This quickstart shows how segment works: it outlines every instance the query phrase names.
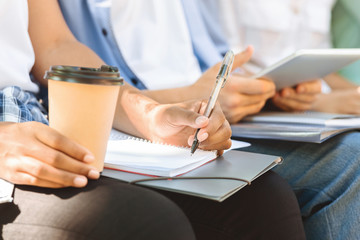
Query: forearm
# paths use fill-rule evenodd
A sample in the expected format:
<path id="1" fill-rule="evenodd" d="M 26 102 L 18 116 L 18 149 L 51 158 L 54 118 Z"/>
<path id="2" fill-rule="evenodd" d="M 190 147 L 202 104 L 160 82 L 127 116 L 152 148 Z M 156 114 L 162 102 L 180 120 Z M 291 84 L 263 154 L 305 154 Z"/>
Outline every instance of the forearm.
<path id="1" fill-rule="evenodd" d="M 113 126 L 118 129 L 127 133 L 144 138 L 148 138 L 146 134 L 148 131 L 147 127 L 148 125 L 145 119 L 147 119 L 148 113 L 157 102 L 143 95 L 141 91 L 127 84 L 121 86 L 118 99 Z M 40 57 L 40 59 L 46 59 L 46 61 L 37 62 L 32 71 L 34 75 L 43 85 L 47 86 L 47 81 L 43 79 L 44 72 L 52 65 L 67 65 L 99 68 L 104 63 L 98 56 L 85 46 L 77 42 L 70 42 L 64 42 L 47 51 L 43 51 L 44 56 Z"/>
<path id="2" fill-rule="evenodd" d="M 319 94 L 316 100 L 313 105 L 311 110 L 326 112 L 344 114 L 360 114 L 360 89 L 356 88 L 352 89 L 338 89 L 331 92 L 327 94 Z"/>
<path id="3" fill-rule="evenodd" d="M 70 65 L 92 67 L 99 67 L 104 63 L 93 51 L 77 41 L 67 26 L 56 0 L 28 0 L 29 8 L 29 33 L 35 53 L 35 64 L 32 70 L 34 77 L 41 83 L 46 86 L 47 82 L 43 78 L 45 71 L 48 70 L 51 65 Z"/>
<path id="4" fill-rule="evenodd" d="M 130 134 L 136 136 L 143 138 L 148 138 L 147 134 L 149 130 L 148 128 L 149 124 L 148 120 L 151 119 L 150 113 L 153 108 L 159 104 L 157 102 L 144 95 L 143 95 L 141 91 L 127 84 L 123 85 L 125 86 L 121 86 L 116 109 L 113 125 L 113 127 L 119 130 Z"/>
<path id="5" fill-rule="evenodd" d="M 47 86 L 47 80 L 43 79 L 45 71 L 49 69 L 51 65 L 65 65 L 72 66 L 91 67 L 98 68 L 105 63 L 91 50 L 87 47 L 75 40 L 71 40 L 67 41 L 61 41 L 44 51 L 39 52 L 32 72 L 37 81 L 39 81 L 42 85 Z"/>
<path id="6" fill-rule="evenodd" d="M 157 102 L 143 95 L 141 91 L 127 84 L 121 86 L 118 99 L 113 126 L 118 129 L 133 135 L 145 138 L 147 137 L 146 133 L 148 132 L 146 118 L 147 120 L 148 113 Z M 44 72 L 52 65 L 68 65 L 99 68 L 104 63 L 97 55 L 85 46 L 75 41 L 71 41 L 67 42 L 64 42 L 47 51 L 42 51 L 43 56 L 39 59 L 46 59 L 46 61 L 38 62 L 33 69 L 34 76 L 46 86 L 47 82 L 43 78 Z"/>
<path id="7" fill-rule="evenodd" d="M 146 118 L 147 120 L 148 113 L 157 102 L 143 95 L 141 91 L 127 84 L 121 86 L 118 99 L 113 126 L 118 129 L 133 135 L 145 138 L 147 137 L 146 133 L 148 132 Z M 38 59 L 46 59 L 45 61 L 37 62 L 33 70 L 34 75 L 43 85 L 47 86 L 47 81 L 43 79 L 44 72 L 52 65 L 67 65 L 98 68 L 104 63 L 95 53 L 85 46 L 75 41 L 67 41 L 69 42 L 64 42 L 47 51 L 42 51 L 43 56 Z"/>
<path id="8" fill-rule="evenodd" d="M 194 85 L 191 85 L 183 87 L 169 89 L 155 90 L 143 90 L 142 92 L 147 96 L 155 100 L 160 103 L 174 103 L 181 102 L 194 99 L 198 99 L 207 98 L 210 93 L 205 94 L 205 93 L 204 89 L 200 90 L 199 91 L 195 83 Z"/>
<path id="9" fill-rule="evenodd" d="M 332 89 L 349 89 L 356 88 L 357 86 L 349 81 L 347 79 L 336 73 L 334 73 L 325 77 L 324 79 L 327 83 Z"/>

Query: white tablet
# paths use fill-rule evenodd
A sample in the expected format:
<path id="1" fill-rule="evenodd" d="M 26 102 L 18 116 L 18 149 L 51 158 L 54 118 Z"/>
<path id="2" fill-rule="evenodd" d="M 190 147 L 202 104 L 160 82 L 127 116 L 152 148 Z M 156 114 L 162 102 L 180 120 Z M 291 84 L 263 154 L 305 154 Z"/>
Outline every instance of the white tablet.
<path id="1" fill-rule="evenodd" d="M 337 71 L 350 64 L 355 61 L 360 59 L 360 49 L 303 49 L 296 52 L 273 65 L 261 71 L 253 76 L 251 77 L 254 78 L 267 77 L 274 81 L 278 90 L 287 87 L 293 86 L 299 83 L 324 77 L 329 74 Z"/>

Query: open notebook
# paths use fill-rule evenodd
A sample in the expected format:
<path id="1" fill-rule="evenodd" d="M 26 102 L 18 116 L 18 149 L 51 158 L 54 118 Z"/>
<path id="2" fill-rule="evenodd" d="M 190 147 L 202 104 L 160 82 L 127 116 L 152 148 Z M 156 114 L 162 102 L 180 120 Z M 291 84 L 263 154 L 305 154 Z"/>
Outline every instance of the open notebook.
<path id="1" fill-rule="evenodd" d="M 134 137 L 113 129 L 112 129 L 108 143 L 105 161 L 105 168 L 119 170 L 141 174 L 157 176 L 166 176 L 171 177 L 183 174 L 196 168 L 216 158 L 216 151 L 206 151 L 199 149 L 191 156 L 189 147 L 179 147 L 157 143 L 152 143 L 146 140 Z M 240 141 L 233 140 L 232 143 L 231 149 L 246 147 L 250 145 L 249 143 Z"/>
<path id="2" fill-rule="evenodd" d="M 124 135 L 112 129 L 112 133 L 111 139 L 108 143 L 107 152 L 105 160 L 105 168 L 114 169 L 148 175 L 173 177 L 182 174 L 200 166 L 216 158 L 216 151 L 205 151 L 198 149 L 192 156 L 190 153 L 190 148 L 178 147 L 156 143 L 152 143 L 142 139 L 131 137 L 121 137 Z M 116 135 L 120 136 L 116 140 Z"/>
<path id="3" fill-rule="evenodd" d="M 216 158 L 216 151 L 205 151 L 198 149 L 192 156 L 190 153 L 190 149 L 185 147 L 179 147 L 157 143 L 152 143 L 146 140 L 129 136 L 113 129 L 110 135 L 110 139 L 108 143 L 105 161 L 105 168 L 119 170 L 141 174 L 156 176 L 173 177 L 190 171 Z"/>
<path id="4" fill-rule="evenodd" d="M 119 132 L 113 130 L 108 143 L 108 149 L 105 162 L 105 168 L 101 175 L 118 179 L 129 183 L 206 198 L 218 201 L 224 200 L 242 188 L 248 185 L 254 180 L 281 162 L 281 157 L 268 155 L 244 152 L 232 150 L 225 152 L 223 156 L 219 157 L 213 152 L 201 151 L 197 150 L 198 154 L 190 157 L 190 149 L 159 144 L 155 144 L 137 139 L 131 139 Z M 248 146 L 247 143 L 239 144 L 239 142 L 235 142 L 235 147 Z"/>
<path id="5" fill-rule="evenodd" d="M 14 189 L 14 185 L 4 180 L 0 179 L 0 204 L 3 203 L 7 202 L 11 202 L 13 200 L 12 195 Z"/>

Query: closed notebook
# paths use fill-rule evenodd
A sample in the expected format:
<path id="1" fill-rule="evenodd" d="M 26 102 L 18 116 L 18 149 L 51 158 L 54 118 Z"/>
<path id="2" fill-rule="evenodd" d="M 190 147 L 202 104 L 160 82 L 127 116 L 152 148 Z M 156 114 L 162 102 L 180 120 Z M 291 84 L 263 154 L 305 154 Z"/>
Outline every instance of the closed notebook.
<path id="1" fill-rule="evenodd" d="M 360 116 L 356 115 L 342 114 L 337 114 L 318 112 L 315 111 L 297 112 L 290 113 L 286 112 L 277 112 L 271 111 L 269 112 L 264 112 L 254 115 L 249 116 L 243 119 L 244 122 L 250 122 L 273 123 L 292 123 L 301 124 L 318 125 L 330 127 L 360 127 Z"/>
<path id="2" fill-rule="evenodd" d="M 358 128 L 348 127 L 328 127 L 319 125 L 311 124 L 278 123 L 268 123 L 246 122 L 231 125 L 233 138 L 244 138 L 267 139 L 280 140 L 302 142 L 306 142 L 321 143 L 332 137 L 336 135 L 344 132 L 353 130 Z"/>
<path id="3" fill-rule="evenodd" d="M 186 148 L 180 148 L 159 144 L 154 144 L 149 142 L 129 139 L 125 136 L 122 140 L 114 140 L 114 134 L 118 133 L 113 130 L 108 146 L 108 150 L 105 162 L 105 168 L 101 175 L 114 178 L 134 184 L 206 198 L 218 201 L 222 201 L 249 184 L 264 173 L 272 168 L 281 162 L 282 157 L 231 150 L 227 152 L 222 156 L 216 158 L 215 152 L 209 152 L 198 150 L 194 153 L 199 152 L 198 156 L 190 157 L 190 149 Z M 120 151 L 119 145 L 125 140 L 127 145 Z M 190 163 L 190 168 L 183 167 L 189 164 L 189 158 L 196 163 Z M 132 154 L 133 150 L 136 150 L 136 154 Z M 179 164 L 174 169 L 175 163 Z"/>
<path id="4" fill-rule="evenodd" d="M 233 137 L 246 138 L 272 139 L 292 141 L 311 142 L 320 143 L 340 133 L 360 128 L 360 116 L 354 115 L 334 114 L 311 111 L 305 112 L 297 112 L 293 113 L 281 112 L 264 112 L 244 118 L 241 123 L 231 125 Z"/>

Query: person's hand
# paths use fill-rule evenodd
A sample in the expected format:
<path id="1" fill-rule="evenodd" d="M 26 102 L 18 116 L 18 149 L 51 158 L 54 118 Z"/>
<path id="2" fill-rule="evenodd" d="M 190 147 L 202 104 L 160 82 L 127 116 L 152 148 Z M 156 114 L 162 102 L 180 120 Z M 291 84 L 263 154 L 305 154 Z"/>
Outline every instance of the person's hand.
<path id="1" fill-rule="evenodd" d="M 267 100 L 275 94 L 275 86 L 273 82 L 263 79 L 253 79 L 247 78 L 237 74 L 233 74 L 229 77 L 229 81 L 222 91 L 219 97 L 219 101 L 228 121 L 231 123 L 236 123 L 246 116 L 258 113 L 264 106 Z"/>
<path id="2" fill-rule="evenodd" d="M 148 114 L 149 124 L 149 129 L 146 137 L 152 141 L 165 143 L 180 146 L 191 146 L 194 139 L 195 132 L 199 127 L 201 129 L 198 134 L 198 139 L 200 143 L 199 148 L 210 150 L 219 150 L 221 155 L 223 149 L 228 149 L 231 145 L 231 131 L 230 126 L 223 113 L 218 103 L 213 110 L 210 118 L 203 116 L 207 103 L 207 101 L 189 101 L 184 103 L 174 104 L 160 104 L 154 107 Z"/>
<path id="3" fill-rule="evenodd" d="M 327 94 L 319 94 L 316 99 L 311 110 L 323 112 L 335 113 L 344 114 L 360 114 L 360 87 L 352 89 L 348 89 L 334 90 Z"/>
<path id="4" fill-rule="evenodd" d="M 57 188 L 66 187 L 84 187 L 87 183 L 87 178 L 95 179 L 99 178 L 99 172 L 87 163 L 94 161 L 94 157 L 88 150 L 76 143 L 70 140 L 44 124 L 36 122 L 16 123 L 2 122 L 0 125 L 0 178 L 4 179 L 15 184 L 26 185 L 33 185 L 43 187 Z"/>
<path id="5" fill-rule="evenodd" d="M 229 77 L 219 96 L 218 100 L 228 121 L 231 123 L 235 123 L 239 121 L 244 117 L 248 115 L 258 113 L 263 107 L 267 100 L 275 94 L 275 86 L 273 82 L 263 79 L 252 79 L 233 72 Z M 219 71 L 221 63 L 218 63 L 205 72 L 202 76 L 193 86 L 202 98 L 208 97 L 214 85 L 215 79 Z M 245 51 L 236 55 L 234 61 L 232 70 L 238 68 L 250 59 L 253 51 L 253 47 L 248 47 Z"/>
<path id="6" fill-rule="evenodd" d="M 281 90 L 271 99 L 274 105 L 282 110 L 287 111 L 303 111 L 310 110 L 315 101 L 318 94 L 321 93 L 321 81 L 320 79 L 302 83 L 293 88 L 288 87 Z"/>

